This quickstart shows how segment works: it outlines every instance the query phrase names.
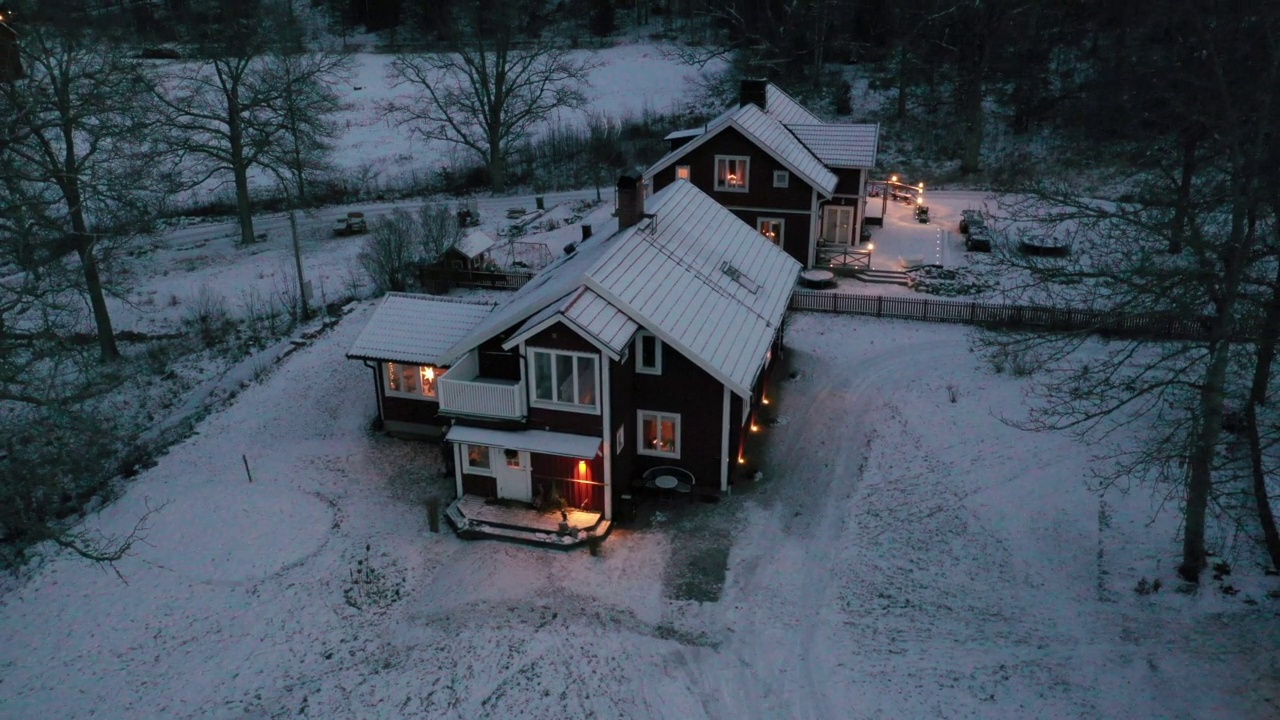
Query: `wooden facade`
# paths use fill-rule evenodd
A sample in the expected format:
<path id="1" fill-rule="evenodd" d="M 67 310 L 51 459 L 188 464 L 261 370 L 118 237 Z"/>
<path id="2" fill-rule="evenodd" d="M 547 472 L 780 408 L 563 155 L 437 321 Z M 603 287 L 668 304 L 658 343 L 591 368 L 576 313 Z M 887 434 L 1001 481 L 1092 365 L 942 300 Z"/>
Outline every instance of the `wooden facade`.
<path id="1" fill-rule="evenodd" d="M 693 149 L 673 164 L 656 173 L 652 179 L 652 191 L 656 193 L 676 180 L 677 169 L 688 166 L 690 175 L 689 181 L 752 227 L 756 227 L 760 218 L 779 218 L 785 220 L 782 248 L 801 263 L 807 263 L 814 219 L 813 213 L 814 189 L 796 174 L 788 172 L 787 188 L 774 188 L 774 172 L 788 169 L 735 129 L 729 128 L 719 133 L 715 138 Z M 749 156 L 747 192 L 716 190 L 716 163 L 719 156 Z"/>

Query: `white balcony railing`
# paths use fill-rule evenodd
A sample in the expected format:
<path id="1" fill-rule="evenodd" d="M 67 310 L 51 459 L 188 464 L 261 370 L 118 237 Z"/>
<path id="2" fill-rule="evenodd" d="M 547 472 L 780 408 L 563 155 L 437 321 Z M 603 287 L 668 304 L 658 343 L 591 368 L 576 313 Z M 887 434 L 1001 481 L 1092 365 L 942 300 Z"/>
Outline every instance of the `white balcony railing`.
<path id="1" fill-rule="evenodd" d="M 526 416 L 526 395 L 523 382 L 519 381 L 478 377 L 477 355 L 473 352 L 465 356 L 439 379 L 437 385 L 440 410 L 443 414 L 473 417 L 520 420 Z"/>

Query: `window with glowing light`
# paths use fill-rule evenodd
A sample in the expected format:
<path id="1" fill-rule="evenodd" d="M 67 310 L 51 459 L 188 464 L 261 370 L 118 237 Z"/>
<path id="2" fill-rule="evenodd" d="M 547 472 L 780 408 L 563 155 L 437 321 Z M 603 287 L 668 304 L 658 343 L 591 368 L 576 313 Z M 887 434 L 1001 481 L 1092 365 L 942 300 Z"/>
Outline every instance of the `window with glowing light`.
<path id="1" fill-rule="evenodd" d="M 530 374 L 532 378 L 532 393 L 531 403 L 535 406 L 591 413 L 598 413 L 599 409 L 597 365 L 597 357 L 591 354 L 531 349 L 529 354 Z"/>
<path id="2" fill-rule="evenodd" d="M 387 395 L 425 399 L 437 399 L 437 381 L 444 374 L 444 370 L 428 365 L 413 365 L 398 363 L 386 363 Z"/>
<path id="3" fill-rule="evenodd" d="M 779 218 L 759 218 L 757 221 L 757 229 L 761 234 L 775 244 L 780 244 L 783 236 L 784 224 L 784 220 Z"/>
<path id="4" fill-rule="evenodd" d="M 676 178 L 679 180 L 690 180 L 691 174 L 690 166 L 686 165 L 678 165 L 676 168 Z"/>
<path id="5" fill-rule="evenodd" d="M 675 458 L 680 458 L 680 415 L 676 414 L 641 410 L 638 413 L 638 423 L 639 441 L 637 449 L 638 454 Z"/>
<path id="6" fill-rule="evenodd" d="M 493 475 L 490 446 L 463 444 L 462 450 L 464 465 L 464 472 L 474 474 Z"/>
<path id="7" fill-rule="evenodd" d="M 749 158 L 744 156 L 716 156 L 716 178 L 715 189 L 720 191 L 739 192 L 747 192 L 748 188 L 749 166 Z"/>

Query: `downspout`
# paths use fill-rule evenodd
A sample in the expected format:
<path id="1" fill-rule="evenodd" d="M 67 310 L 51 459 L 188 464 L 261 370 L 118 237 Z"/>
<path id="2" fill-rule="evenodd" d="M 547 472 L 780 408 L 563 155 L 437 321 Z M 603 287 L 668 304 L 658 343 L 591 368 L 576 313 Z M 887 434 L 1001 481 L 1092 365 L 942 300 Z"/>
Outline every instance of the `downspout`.
<path id="1" fill-rule="evenodd" d="M 605 520 L 612 520 L 612 463 L 613 457 L 611 445 L 612 431 L 611 410 L 610 405 L 611 395 L 610 374 L 609 369 L 610 359 L 602 353 L 600 356 L 602 369 L 601 401 L 602 405 L 602 464 L 604 488 L 604 501 L 603 516 Z"/>
<path id="2" fill-rule="evenodd" d="M 731 463 L 736 463 L 736 458 L 731 459 L 729 455 L 730 415 L 730 390 L 726 384 L 723 388 L 721 455 L 722 460 L 721 467 L 720 490 L 727 495 L 729 491 L 729 468 Z"/>
<path id="3" fill-rule="evenodd" d="M 381 374 L 379 371 L 379 363 L 370 364 L 369 360 L 362 360 L 363 364 L 372 370 L 375 382 L 375 394 L 377 405 L 378 419 L 385 429 L 385 420 L 383 406 L 383 391 L 381 385 Z"/>
<path id="4" fill-rule="evenodd" d="M 821 231 L 821 222 L 818 199 L 818 193 L 815 187 L 812 191 L 811 210 L 811 217 L 808 248 L 808 259 L 804 269 L 810 269 L 814 268 L 817 245 Z"/>

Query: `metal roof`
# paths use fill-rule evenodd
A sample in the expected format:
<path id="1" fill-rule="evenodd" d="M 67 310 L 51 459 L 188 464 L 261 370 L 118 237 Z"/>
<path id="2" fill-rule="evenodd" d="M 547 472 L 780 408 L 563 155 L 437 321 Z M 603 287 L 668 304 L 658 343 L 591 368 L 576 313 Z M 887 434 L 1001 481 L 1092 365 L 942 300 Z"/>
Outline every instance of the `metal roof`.
<path id="1" fill-rule="evenodd" d="M 563 312 L 565 317 L 590 334 L 599 342 L 610 349 L 616 354 L 621 354 L 638 328 L 638 324 L 615 306 L 589 288 L 584 288 L 569 301 Z"/>
<path id="2" fill-rule="evenodd" d="M 871 169 L 875 166 L 877 150 L 879 124 L 785 124 L 786 128 L 827 167 Z"/>
<path id="3" fill-rule="evenodd" d="M 443 357 L 445 351 L 489 317 L 496 306 L 492 303 L 401 293 L 388 293 L 347 353 L 347 358 L 399 362 L 422 365 L 447 365 Z"/>
<path id="4" fill-rule="evenodd" d="M 701 128 L 696 128 L 674 131 L 663 137 L 663 140 L 669 140 L 696 137 L 705 132 L 705 127 L 699 127 Z"/>
<path id="5" fill-rule="evenodd" d="M 801 264 L 687 181 L 677 181 L 649 199 L 646 210 L 654 216 L 619 234 L 622 241 L 591 270 L 586 280 L 588 287 L 743 397 L 748 396 L 783 317 Z"/>
<path id="6" fill-rule="evenodd" d="M 537 453 L 588 459 L 595 457 L 599 453 L 602 443 L 600 436 L 584 436 L 540 430 L 510 431 L 498 430 L 460 425 L 453 425 L 446 434 L 446 440 L 450 442 L 472 444 L 527 451 Z"/>
<path id="7" fill-rule="evenodd" d="M 772 83 L 768 83 L 766 87 L 766 110 L 769 115 L 780 122 L 786 124 L 796 123 L 801 124 L 821 124 L 822 121 L 785 92 Z"/>
<path id="8" fill-rule="evenodd" d="M 838 179 L 821 161 L 779 122 L 753 104 L 746 104 L 727 112 L 709 123 L 705 132 L 693 140 L 667 154 L 644 173 L 645 177 L 649 178 L 695 148 L 700 146 L 727 128 L 734 127 L 751 141 L 809 184 L 828 196 L 834 192 Z"/>

